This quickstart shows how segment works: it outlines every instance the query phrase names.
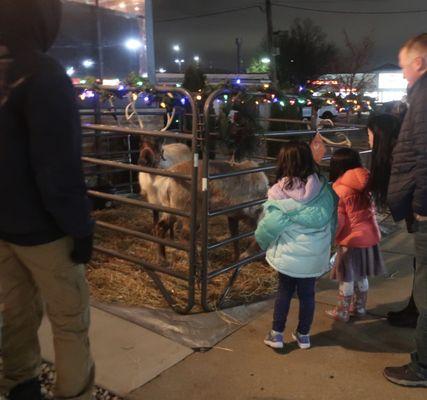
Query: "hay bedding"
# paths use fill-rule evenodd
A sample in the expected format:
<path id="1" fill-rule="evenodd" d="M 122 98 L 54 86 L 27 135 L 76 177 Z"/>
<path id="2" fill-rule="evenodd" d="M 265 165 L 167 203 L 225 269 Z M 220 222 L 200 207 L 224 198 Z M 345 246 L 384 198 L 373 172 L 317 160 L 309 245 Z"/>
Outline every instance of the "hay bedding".
<path id="1" fill-rule="evenodd" d="M 130 262 L 102 254 L 96 253 L 88 268 L 87 275 L 92 295 L 96 299 L 102 302 L 158 308 L 167 308 L 168 304 L 147 274 Z M 274 293 L 276 289 L 276 273 L 264 262 L 255 262 L 243 268 L 227 298 L 233 302 L 251 302 Z M 104 229 L 98 228 L 95 237 L 95 242 L 103 247 L 138 257 L 156 265 L 157 245 L 141 239 Z M 94 216 L 98 220 L 147 233 L 151 232 L 152 215 L 150 211 L 135 207 L 119 205 L 113 208 L 95 212 Z M 159 274 L 165 286 L 181 306 L 186 305 L 187 291 L 186 282 L 163 274 Z M 209 270 L 215 270 L 231 263 L 233 259 L 233 245 L 227 245 L 210 253 Z M 185 252 L 167 247 L 167 258 L 172 270 L 184 273 L 188 273 L 188 257 Z M 230 236 L 226 217 L 218 217 L 211 220 L 209 229 L 210 241 L 219 241 Z M 209 285 L 210 302 L 215 302 L 222 293 L 233 272 L 214 278 Z M 243 252 L 247 245 L 249 240 L 242 240 L 240 245 Z M 197 283 L 196 290 L 196 299 L 200 294 L 200 289 Z M 196 305 L 193 311 L 201 311 Z M 242 223 L 240 229 L 245 229 Z M 175 236 L 179 239 L 179 233 Z"/>

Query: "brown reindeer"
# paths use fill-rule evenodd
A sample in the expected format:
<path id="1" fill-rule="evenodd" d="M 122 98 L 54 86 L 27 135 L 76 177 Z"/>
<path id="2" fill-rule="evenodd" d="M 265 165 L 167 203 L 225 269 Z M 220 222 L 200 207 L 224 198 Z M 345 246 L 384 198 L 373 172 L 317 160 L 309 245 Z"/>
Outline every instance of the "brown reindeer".
<path id="1" fill-rule="evenodd" d="M 184 144 L 180 143 L 173 143 L 162 146 L 161 151 L 161 156 L 158 148 L 156 153 L 152 142 L 146 141 L 142 144 L 138 163 L 142 166 L 163 169 L 169 168 L 181 162 L 191 160 L 193 157 L 190 148 Z M 160 198 L 165 191 L 165 187 L 169 184 L 169 178 L 140 171 L 139 175 L 140 193 L 143 199 L 152 204 L 161 205 L 166 201 Z M 153 210 L 153 231 L 156 231 L 160 219 L 160 215 L 159 211 Z M 165 259 L 166 254 L 164 245 L 159 245 L 159 253 L 162 259 Z M 174 233 L 173 224 L 169 225 L 170 234 L 170 238 L 174 239 Z"/>
<path id="2" fill-rule="evenodd" d="M 150 138 L 143 136 L 141 140 L 139 155 L 138 164 L 142 166 L 153 168 L 158 168 L 160 163 L 164 160 L 164 140 L 156 138 Z"/>
<path id="3" fill-rule="evenodd" d="M 210 201 L 209 206 L 210 210 L 219 209 L 253 200 L 265 198 L 268 190 L 268 180 L 264 172 L 259 172 L 210 181 Z M 166 178 L 162 188 L 162 192 L 159 198 L 164 206 L 190 211 L 191 199 L 190 181 L 173 178 Z M 262 205 L 258 205 L 228 213 L 228 224 L 231 235 L 235 237 L 239 232 L 239 222 L 244 221 L 251 229 L 255 229 L 262 210 Z M 188 218 L 168 214 L 164 214 L 158 224 L 157 231 L 160 237 L 164 237 L 169 229 L 177 222 L 182 226 L 182 238 L 187 240 L 190 236 L 190 227 Z M 248 161 L 236 164 L 220 161 L 210 161 L 210 174 L 220 174 L 257 167 L 256 162 Z M 191 175 L 193 164 L 190 160 L 169 168 L 170 171 L 187 175 Z M 202 202 L 202 181 L 199 175 L 198 190 L 198 210 L 197 225 L 199 226 L 201 218 Z M 234 241 L 234 256 L 237 261 L 240 254 L 238 241 Z M 250 247 L 256 248 L 254 240 Z M 198 170 L 202 168 L 200 162 Z"/>

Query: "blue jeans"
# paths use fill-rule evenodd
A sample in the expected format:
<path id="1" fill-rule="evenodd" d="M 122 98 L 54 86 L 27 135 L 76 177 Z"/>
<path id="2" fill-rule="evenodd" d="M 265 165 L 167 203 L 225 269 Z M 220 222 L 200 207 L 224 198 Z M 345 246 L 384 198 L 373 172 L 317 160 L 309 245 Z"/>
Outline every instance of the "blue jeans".
<path id="1" fill-rule="evenodd" d="M 315 286 L 316 278 L 293 278 L 279 272 L 279 285 L 274 310 L 272 330 L 283 333 L 290 307 L 292 297 L 296 289 L 299 300 L 299 323 L 297 329 L 298 333 L 305 335 L 309 333 L 314 316 L 315 304 Z"/>

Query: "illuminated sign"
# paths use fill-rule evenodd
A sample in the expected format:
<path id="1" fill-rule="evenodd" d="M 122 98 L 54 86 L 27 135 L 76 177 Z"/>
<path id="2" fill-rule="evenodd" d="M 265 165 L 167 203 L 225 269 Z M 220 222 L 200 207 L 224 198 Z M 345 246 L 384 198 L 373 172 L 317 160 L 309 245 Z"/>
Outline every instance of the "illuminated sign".
<path id="1" fill-rule="evenodd" d="M 114 10 L 125 13 L 136 14 L 140 14 L 144 12 L 145 0 L 99 0 L 98 3 L 100 7 Z M 89 5 L 96 5 L 98 1 L 94 0 L 67 0 L 70 1 L 77 2 Z"/>
<path id="2" fill-rule="evenodd" d="M 406 79 L 403 78 L 403 73 L 392 73 L 387 72 L 383 73 L 379 74 L 378 88 L 381 89 L 406 89 L 408 84 L 406 80 Z"/>
<path id="3" fill-rule="evenodd" d="M 315 80 L 308 83 L 312 83 L 310 84 L 318 86 L 323 85 L 337 85 L 340 83 L 336 80 Z"/>

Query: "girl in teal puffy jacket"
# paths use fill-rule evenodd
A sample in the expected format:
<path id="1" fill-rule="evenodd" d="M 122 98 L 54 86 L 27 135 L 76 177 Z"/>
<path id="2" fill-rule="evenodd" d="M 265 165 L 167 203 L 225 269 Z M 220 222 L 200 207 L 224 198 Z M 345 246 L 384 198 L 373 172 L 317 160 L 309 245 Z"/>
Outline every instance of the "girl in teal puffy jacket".
<path id="1" fill-rule="evenodd" d="M 272 348 L 284 348 L 283 333 L 293 294 L 297 292 L 300 303 L 299 324 L 293 335 L 300 348 L 310 348 L 309 334 L 314 315 L 315 279 L 328 271 L 331 243 L 335 231 L 337 198 L 326 179 L 320 176 L 309 146 L 304 142 L 291 141 L 284 145 L 278 157 L 277 183 L 268 191 L 268 200 L 264 205 L 264 215 L 258 225 L 255 236 L 260 247 L 266 251 L 266 259 L 272 268 L 278 271 L 279 285 L 274 310 L 272 329 L 263 342 Z"/>

